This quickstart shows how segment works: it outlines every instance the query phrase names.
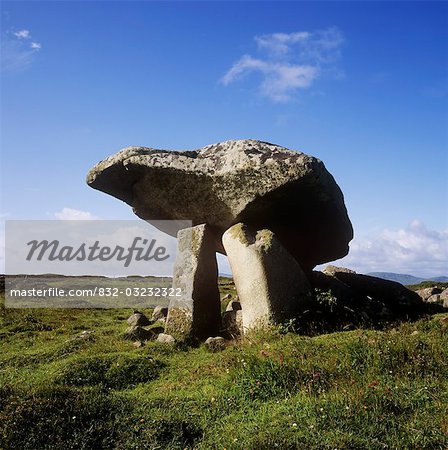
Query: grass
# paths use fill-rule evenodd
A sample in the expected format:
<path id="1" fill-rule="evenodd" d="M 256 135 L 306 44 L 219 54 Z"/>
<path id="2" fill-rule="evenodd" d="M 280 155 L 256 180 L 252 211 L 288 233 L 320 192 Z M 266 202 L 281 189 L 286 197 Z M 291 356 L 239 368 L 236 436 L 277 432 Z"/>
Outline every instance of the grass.
<path id="1" fill-rule="evenodd" d="M 424 281 L 417 284 L 405 286 L 408 288 L 415 291 L 417 290 L 434 287 L 437 287 L 443 290 L 444 289 L 448 288 L 448 282 L 442 282 L 428 281 Z"/>
<path id="2" fill-rule="evenodd" d="M 312 336 L 302 336 L 287 332 L 287 328 L 266 329 L 250 334 L 241 341 L 232 343 L 221 353 L 210 353 L 203 347 L 170 346 L 152 342 L 139 349 L 121 338 L 132 310 L 102 310 L 3 310 L 0 328 L 0 449 L 6 449 L 254 449 L 447 449 L 448 445 L 448 314 L 441 314 L 412 323 L 404 323 L 380 330 L 363 329 Z M 83 330 L 93 331 L 86 340 L 77 338 Z"/>

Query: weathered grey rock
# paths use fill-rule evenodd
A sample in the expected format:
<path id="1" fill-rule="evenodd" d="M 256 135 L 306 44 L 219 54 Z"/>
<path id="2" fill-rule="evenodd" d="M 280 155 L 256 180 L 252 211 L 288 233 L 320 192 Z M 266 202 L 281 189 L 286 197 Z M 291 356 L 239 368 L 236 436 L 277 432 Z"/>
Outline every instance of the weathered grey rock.
<path id="1" fill-rule="evenodd" d="M 87 181 L 91 187 L 103 191 L 124 201 L 133 207 L 135 213 L 144 220 L 192 220 L 193 225 L 206 223 L 212 226 L 217 237 L 218 251 L 224 252 L 219 244 L 222 233 L 235 223 L 243 222 L 255 229 L 271 229 L 288 252 L 296 258 L 304 270 L 309 271 L 317 264 L 341 258 L 348 253 L 348 244 L 354 234 L 344 203 L 343 196 L 337 184 L 322 162 L 316 158 L 269 143 L 253 140 L 224 141 L 193 151 L 179 152 L 140 147 L 129 147 L 97 164 L 88 174 Z M 174 236 L 179 228 L 175 224 L 167 226 L 162 230 Z"/>
<path id="2" fill-rule="evenodd" d="M 425 310 L 424 304 L 418 294 L 405 287 L 399 283 L 371 276 L 341 271 L 341 272 L 336 271 L 333 276 L 350 288 L 353 293 L 358 297 L 364 297 L 372 301 L 378 302 L 392 310 L 394 314 L 400 314 L 401 316 L 412 315 L 416 312 Z"/>
<path id="3" fill-rule="evenodd" d="M 130 326 L 126 331 L 124 335 L 124 339 L 136 341 L 145 341 L 153 339 L 160 333 L 160 328 L 154 328 L 148 330 L 140 326 Z"/>
<path id="4" fill-rule="evenodd" d="M 426 301 L 432 296 L 436 294 L 440 294 L 442 291 L 443 290 L 439 288 L 435 286 L 436 287 L 432 287 L 420 289 L 416 291 L 415 292 L 425 301 Z"/>
<path id="5" fill-rule="evenodd" d="M 218 336 L 216 337 L 210 337 L 206 339 L 205 344 L 205 345 L 209 351 L 216 352 L 221 351 L 225 349 L 226 345 L 225 339 L 222 337 Z"/>
<path id="6" fill-rule="evenodd" d="M 270 324 L 277 324 L 295 316 L 312 297 L 311 288 L 305 275 L 298 263 L 285 249 L 271 230 L 252 230 L 247 226 L 240 223 L 232 227 L 223 234 L 223 244 L 229 260 L 242 309 L 243 327 L 247 329 Z"/>
<path id="7" fill-rule="evenodd" d="M 448 308 L 448 288 L 447 288 L 443 290 L 440 295 L 440 299 L 444 308 Z"/>
<path id="8" fill-rule="evenodd" d="M 130 316 L 127 320 L 127 323 L 131 326 L 147 326 L 151 324 L 152 323 L 144 314 L 139 312 L 136 312 Z"/>
<path id="9" fill-rule="evenodd" d="M 174 337 L 168 334 L 162 333 L 160 333 L 157 338 L 157 341 L 163 343 L 167 344 L 174 345 L 176 341 Z"/>
<path id="10" fill-rule="evenodd" d="M 220 298 L 218 284 L 218 271 L 216 259 L 214 236 L 207 225 L 199 225 L 191 228 L 180 230 L 178 234 L 178 251 L 174 267 L 173 282 L 173 289 L 180 289 L 181 297 L 172 297 L 169 308 L 166 324 L 166 333 L 171 334 L 179 340 L 185 340 L 191 338 L 205 339 L 206 337 L 217 333 L 221 325 Z"/>
<path id="11" fill-rule="evenodd" d="M 428 303 L 443 303 L 443 302 L 440 297 L 440 294 L 434 294 L 425 300 Z"/>
<path id="12" fill-rule="evenodd" d="M 73 337 L 68 341 L 66 342 L 73 341 L 94 341 L 95 339 L 94 331 L 92 330 L 85 330 Z"/>
<path id="13" fill-rule="evenodd" d="M 447 296 L 443 298 L 443 307 L 448 309 L 448 294 Z"/>
<path id="14" fill-rule="evenodd" d="M 167 316 L 168 312 L 168 308 L 159 305 L 154 308 L 152 316 L 152 320 L 155 321 L 160 320 L 164 320 Z"/>

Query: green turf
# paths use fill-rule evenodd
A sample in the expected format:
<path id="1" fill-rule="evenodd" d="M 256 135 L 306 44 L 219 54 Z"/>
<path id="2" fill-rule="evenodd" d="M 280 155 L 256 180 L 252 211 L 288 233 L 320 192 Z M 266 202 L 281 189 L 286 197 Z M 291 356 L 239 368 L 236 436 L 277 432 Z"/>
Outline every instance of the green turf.
<path id="1" fill-rule="evenodd" d="M 122 338 L 126 325 L 125 320 L 132 310 L 3 310 L 0 331 L 0 448 L 5 449 L 255 449 L 448 449 L 448 315 L 438 315 L 412 323 L 406 323 L 382 330 L 355 330 L 309 337 L 288 333 L 281 327 L 250 334 L 242 341 L 231 343 L 223 352 L 211 353 L 203 347 L 166 346 L 152 341 L 140 349 Z M 84 330 L 95 331 L 85 340 L 73 339 Z"/>

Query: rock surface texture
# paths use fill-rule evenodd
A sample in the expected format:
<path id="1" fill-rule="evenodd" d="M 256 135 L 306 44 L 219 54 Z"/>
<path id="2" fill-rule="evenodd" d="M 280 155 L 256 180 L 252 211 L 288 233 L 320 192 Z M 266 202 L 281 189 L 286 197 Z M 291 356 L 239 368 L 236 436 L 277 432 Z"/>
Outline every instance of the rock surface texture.
<path id="1" fill-rule="evenodd" d="M 314 157 L 269 143 L 252 140 L 238 140 L 209 145 L 198 150 L 177 152 L 141 147 L 129 147 L 97 164 L 88 174 L 87 181 L 90 186 L 121 199 L 133 207 L 135 214 L 145 220 L 191 220 L 193 225 L 208 224 L 217 235 L 218 251 L 225 251 L 219 244 L 221 235 L 234 224 L 242 222 L 256 229 L 268 229 L 274 232 L 281 243 L 306 271 L 310 271 L 315 265 L 343 257 L 348 253 L 348 244 L 354 234 L 345 206 L 342 193 L 332 176 L 321 161 Z M 163 230 L 175 236 L 179 228 L 173 226 Z"/>
<path id="2" fill-rule="evenodd" d="M 244 330 L 260 326 L 280 323 L 293 317 L 309 303 L 312 297 L 311 288 L 305 275 L 297 261 L 289 254 L 270 230 L 252 230 L 244 224 L 236 224 L 223 234 L 223 244 L 228 256 L 240 302 L 242 310 L 242 323 Z"/>
<path id="3" fill-rule="evenodd" d="M 214 236 L 209 230 L 207 225 L 200 225 L 179 231 L 178 236 L 178 249 L 173 276 L 173 289 L 180 289 L 181 296 L 171 298 L 166 324 L 166 333 L 180 339 L 197 338 L 204 338 L 218 332 L 221 325 L 220 298 L 218 283 L 218 271 L 216 259 Z"/>

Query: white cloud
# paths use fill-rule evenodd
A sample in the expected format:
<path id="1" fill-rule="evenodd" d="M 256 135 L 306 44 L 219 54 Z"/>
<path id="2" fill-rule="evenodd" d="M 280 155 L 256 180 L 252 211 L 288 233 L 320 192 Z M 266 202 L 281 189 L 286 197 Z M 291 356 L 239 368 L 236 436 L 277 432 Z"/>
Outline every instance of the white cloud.
<path id="1" fill-rule="evenodd" d="M 31 35 L 29 30 L 24 29 L 16 32 L 6 32 L 2 34 L 0 53 L 1 57 L 1 67 L 2 71 L 21 71 L 27 68 L 34 60 L 36 53 L 39 52 L 42 47 L 40 43 L 34 41 L 30 43 L 29 41 Z"/>
<path id="2" fill-rule="evenodd" d="M 309 40 L 310 36 L 310 32 L 296 32 L 291 34 L 279 33 L 269 34 L 255 37 L 255 40 L 260 48 L 264 48 L 275 54 L 279 55 L 288 53 L 291 49 L 291 45 L 300 42 L 304 42 Z"/>
<path id="3" fill-rule="evenodd" d="M 62 220 L 98 220 L 99 218 L 91 213 L 89 212 L 74 209 L 65 207 L 59 212 L 54 213 L 54 215 L 57 219 Z"/>
<path id="4" fill-rule="evenodd" d="M 262 74 L 262 80 L 259 86 L 259 90 L 262 95 L 276 102 L 289 101 L 299 89 L 308 89 L 321 74 L 323 65 L 336 61 L 340 55 L 340 49 L 344 41 L 341 33 L 335 27 L 326 30 L 311 32 L 303 31 L 291 33 L 274 33 L 254 37 L 262 57 L 255 58 L 250 55 L 244 55 L 236 62 L 232 66 L 221 79 L 222 84 L 227 85 L 242 78 L 246 74 L 257 72 Z"/>
<path id="5" fill-rule="evenodd" d="M 30 32 L 29 30 L 24 29 L 13 33 L 14 35 L 15 36 L 20 39 L 28 39 L 31 37 Z"/>
<path id="6" fill-rule="evenodd" d="M 387 272 L 405 273 L 417 276 L 431 276 L 448 275 L 448 230 L 438 231 L 428 229 L 420 220 L 414 220 L 407 227 L 397 230 L 385 230 L 379 235 L 361 238 L 355 238 L 350 245 L 350 252 L 348 256 L 338 261 L 337 264 L 353 268 L 359 272 L 363 273 L 380 271 Z"/>

